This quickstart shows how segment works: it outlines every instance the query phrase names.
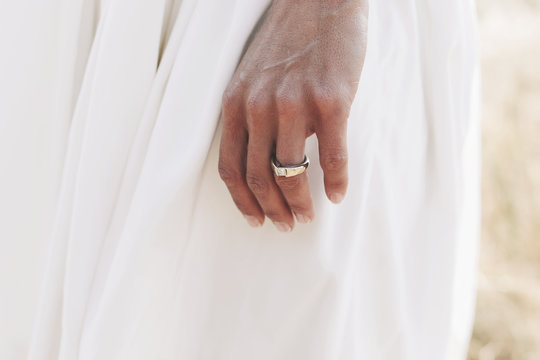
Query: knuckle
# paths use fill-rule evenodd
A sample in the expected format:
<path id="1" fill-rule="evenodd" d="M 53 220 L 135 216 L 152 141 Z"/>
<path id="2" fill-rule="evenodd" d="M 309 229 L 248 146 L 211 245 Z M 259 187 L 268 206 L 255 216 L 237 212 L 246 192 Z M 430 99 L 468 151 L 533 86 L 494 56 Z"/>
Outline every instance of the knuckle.
<path id="1" fill-rule="evenodd" d="M 302 99 L 301 92 L 291 89 L 291 87 L 283 87 L 277 90 L 276 97 L 276 106 L 279 114 L 285 115 L 289 115 L 294 113 L 299 110 L 302 105 Z"/>
<path id="2" fill-rule="evenodd" d="M 286 191 L 290 190 L 294 190 L 298 188 L 300 184 L 300 180 L 299 180 L 298 176 L 294 176 L 290 177 L 276 177 L 276 181 L 280 188 Z"/>
<path id="3" fill-rule="evenodd" d="M 260 176 L 254 174 L 248 173 L 246 176 L 246 181 L 249 188 L 254 194 L 259 195 L 265 194 L 267 191 L 269 186 L 267 180 Z"/>
<path id="4" fill-rule="evenodd" d="M 228 109 L 232 107 L 236 107 L 241 103 L 242 99 L 242 92 L 241 92 L 239 87 L 237 86 L 233 86 L 228 88 L 227 88 L 223 94 L 221 101 L 222 104 L 224 109 Z"/>
<path id="5" fill-rule="evenodd" d="M 258 119 L 262 117 L 271 110 L 272 104 L 272 100 L 268 92 L 263 90 L 259 90 L 250 94 L 247 99 L 246 104 L 246 111 L 250 117 L 254 119 Z"/>
<path id="6" fill-rule="evenodd" d="M 278 116 L 278 126 L 283 131 L 290 131 L 298 126 L 298 122 L 301 121 L 302 117 L 297 115 L 303 111 L 304 106 L 305 108 L 304 99 L 302 93 L 297 87 L 292 85 L 290 86 L 281 86 L 276 93 L 276 108 Z"/>
<path id="7" fill-rule="evenodd" d="M 241 105 L 243 97 L 243 92 L 239 85 L 234 85 L 226 89 L 222 96 L 222 106 L 223 112 L 226 116 L 230 114 L 234 114 Z"/>
<path id="8" fill-rule="evenodd" d="M 218 167 L 218 171 L 221 179 L 229 186 L 233 186 L 241 183 L 242 181 L 241 173 L 232 167 L 222 162 L 219 162 Z"/>
<path id="9" fill-rule="evenodd" d="M 346 96 L 336 87 L 318 86 L 313 88 L 311 92 L 312 96 L 312 100 L 322 117 L 328 117 L 340 119 L 347 118 L 350 106 Z"/>
<path id="10" fill-rule="evenodd" d="M 342 170 L 347 164 L 348 156 L 346 151 L 329 151 L 321 155 L 321 165 L 325 171 L 335 171 Z"/>

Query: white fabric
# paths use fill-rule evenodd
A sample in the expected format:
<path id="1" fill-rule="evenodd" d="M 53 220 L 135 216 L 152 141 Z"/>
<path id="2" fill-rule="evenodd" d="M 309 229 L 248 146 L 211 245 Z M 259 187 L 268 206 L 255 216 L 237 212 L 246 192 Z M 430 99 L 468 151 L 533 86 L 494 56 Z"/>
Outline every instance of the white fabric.
<path id="1" fill-rule="evenodd" d="M 250 228 L 235 207 L 217 172 L 220 100 L 251 33 L 271 0 L 21 0 L 0 2 L 0 359 L 200 359 L 217 360 L 360 359 L 423 360 L 464 358 L 472 320 L 478 213 L 478 134 L 475 110 L 476 62 L 473 0 L 387 0 L 371 2 L 366 62 L 349 121 L 350 185 L 344 203 L 335 206 L 325 198 L 314 136 L 308 139 L 307 152 L 313 162 L 308 171 L 317 219 L 286 234 L 278 232 L 268 220 L 259 230 Z"/>

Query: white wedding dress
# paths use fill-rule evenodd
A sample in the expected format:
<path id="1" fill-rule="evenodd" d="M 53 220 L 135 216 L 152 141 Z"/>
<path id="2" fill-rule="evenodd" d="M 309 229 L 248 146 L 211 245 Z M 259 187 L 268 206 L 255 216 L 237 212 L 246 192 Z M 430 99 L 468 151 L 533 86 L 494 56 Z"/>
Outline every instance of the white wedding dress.
<path id="1" fill-rule="evenodd" d="M 349 121 L 350 185 L 344 203 L 334 205 L 325 198 L 315 136 L 308 139 L 307 153 L 313 160 L 308 172 L 317 218 L 309 225 L 299 224 L 292 233 L 279 233 L 268 220 L 262 228 L 252 229 L 237 210 L 217 172 L 221 96 L 270 0 L 1 0 L 0 15 L 0 359 L 65 360 L 175 359 L 190 360 L 431 360 L 464 359 L 473 318 L 479 209 L 476 39 L 473 0 L 371 0 L 367 58 Z"/>

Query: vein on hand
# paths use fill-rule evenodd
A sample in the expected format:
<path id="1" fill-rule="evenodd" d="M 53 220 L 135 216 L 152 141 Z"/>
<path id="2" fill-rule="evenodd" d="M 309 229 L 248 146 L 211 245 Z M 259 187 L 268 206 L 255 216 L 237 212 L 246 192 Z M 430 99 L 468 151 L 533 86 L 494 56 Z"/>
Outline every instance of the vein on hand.
<path id="1" fill-rule="evenodd" d="M 314 46 L 318 44 L 319 40 L 315 39 L 310 42 L 304 49 L 282 60 L 276 62 L 272 64 L 266 66 L 261 70 L 264 71 L 285 65 L 285 69 L 287 69 L 294 64 L 297 60 L 301 58 L 309 52 Z"/>

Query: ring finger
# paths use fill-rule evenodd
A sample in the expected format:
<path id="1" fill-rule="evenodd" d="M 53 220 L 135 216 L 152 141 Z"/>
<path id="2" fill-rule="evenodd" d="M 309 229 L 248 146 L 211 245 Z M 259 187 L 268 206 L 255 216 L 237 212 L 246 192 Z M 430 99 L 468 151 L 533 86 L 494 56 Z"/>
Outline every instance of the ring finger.
<path id="1" fill-rule="evenodd" d="M 282 166 L 293 166 L 302 162 L 304 158 L 306 132 L 305 125 L 307 122 L 303 120 L 304 112 L 299 112 L 288 115 L 280 115 L 276 148 L 276 158 Z M 307 173 L 305 173 L 290 177 L 278 176 L 274 174 L 275 180 L 284 196 L 290 208 L 294 214 L 298 222 L 303 223 L 308 223 L 314 218 L 314 211 L 308 181 Z"/>

